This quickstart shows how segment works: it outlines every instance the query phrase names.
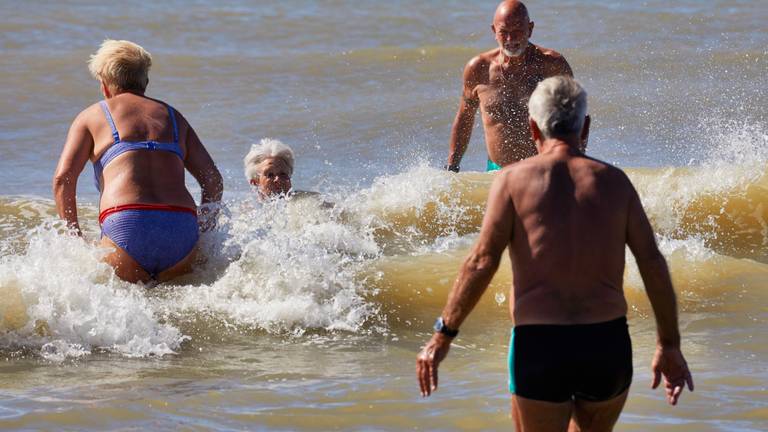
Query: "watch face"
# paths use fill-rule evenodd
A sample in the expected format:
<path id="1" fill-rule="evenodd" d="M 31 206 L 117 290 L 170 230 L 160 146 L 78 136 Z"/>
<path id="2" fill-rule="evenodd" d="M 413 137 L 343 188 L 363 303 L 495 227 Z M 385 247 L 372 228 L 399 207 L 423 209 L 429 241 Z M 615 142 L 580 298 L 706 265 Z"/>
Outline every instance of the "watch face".
<path id="1" fill-rule="evenodd" d="M 442 317 L 439 317 L 436 322 L 434 326 L 435 331 L 448 336 L 450 337 L 454 337 L 458 334 L 458 330 L 448 329 L 450 328 L 446 327 L 444 321 Z"/>
<path id="2" fill-rule="evenodd" d="M 442 317 L 438 317 L 433 327 L 435 331 L 440 332 L 443 330 L 444 326 L 443 318 Z"/>

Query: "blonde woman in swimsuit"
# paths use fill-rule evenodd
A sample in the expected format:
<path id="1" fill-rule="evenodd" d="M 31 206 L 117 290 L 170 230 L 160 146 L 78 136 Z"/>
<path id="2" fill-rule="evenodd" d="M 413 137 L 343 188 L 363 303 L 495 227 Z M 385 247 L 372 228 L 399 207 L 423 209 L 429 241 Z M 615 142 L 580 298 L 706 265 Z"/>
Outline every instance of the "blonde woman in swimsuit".
<path id="1" fill-rule="evenodd" d="M 105 40 L 99 49 L 89 60 L 89 71 L 99 82 L 104 99 L 83 110 L 72 123 L 53 180 L 53 189 L 58 214 L 80 235 L 76 203 L 76 187 L 78 177 L 89 160 L 93 163 L 96 186 L 100 193 L 99 220 L 102 231 L 101 244 L 113 250 L 104 259 L 114 267 L 118 277 L 130 282 L 164 281 L 191 271 L 200 230 L 195 202 L 185 185 L 185 170 L 189 171 L 202 187 L 201 205 L 212 204 L 221 201 L 223 186 L 222 178 L 211 157 L 186 119 L 167 103 L 145 96 L 149 70 L 152 62 L 150 54 L 140 46 L 129 41 Z"/>

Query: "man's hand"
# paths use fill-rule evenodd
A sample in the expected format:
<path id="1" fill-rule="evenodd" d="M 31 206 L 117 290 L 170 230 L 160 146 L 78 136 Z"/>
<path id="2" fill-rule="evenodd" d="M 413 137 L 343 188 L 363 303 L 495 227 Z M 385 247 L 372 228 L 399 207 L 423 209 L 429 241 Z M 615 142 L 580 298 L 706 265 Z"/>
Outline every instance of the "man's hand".
<path id="1" fill-rule="evenodd" d="M 452 338 L 440 333 L 435 333 L 428 343 L 424 347 L 417 357 L 416 370 L 421 393 L 424 398 L 428 396 L 437 389 L 438 381 L 438 365 L 446 356 L 450 348 Z"/>
<path id="2" fill-rule="evenodd" d="M 686 384 L 691 392 L 695 389 L 691 374 L 682 353 L 678 347 L 665 347 L 658 345 L 651 365 L 653 376 L 652 389 L 656 389 L 660 383 L 662 374 L 664 377 L 665 385 L 668 402 L 672 405 L 676 405 L 680 395 Z"/>

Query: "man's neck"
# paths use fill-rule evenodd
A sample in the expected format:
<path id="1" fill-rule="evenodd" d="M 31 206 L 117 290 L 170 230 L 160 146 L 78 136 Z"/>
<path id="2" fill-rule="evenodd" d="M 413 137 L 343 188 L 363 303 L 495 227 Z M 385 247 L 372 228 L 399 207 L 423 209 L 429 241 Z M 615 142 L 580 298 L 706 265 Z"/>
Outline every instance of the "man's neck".
<path id="1" fill-rule="evenodd" d="M 579 149 L 579 142 L 578 137 L 570 137 L 568 138 L 549 138 L 543 141 L 540 146 L 539 154 L 556 153 L 567 153 L 573 155 L 581 155 L 582 153 Z"/>

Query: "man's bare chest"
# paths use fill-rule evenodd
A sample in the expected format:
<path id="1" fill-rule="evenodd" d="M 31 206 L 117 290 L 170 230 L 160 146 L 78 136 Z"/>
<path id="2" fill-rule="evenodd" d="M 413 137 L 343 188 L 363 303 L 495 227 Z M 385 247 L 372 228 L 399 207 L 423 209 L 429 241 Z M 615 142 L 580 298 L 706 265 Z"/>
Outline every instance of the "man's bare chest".
<path id="1" fill-rule="evenodd" d="M 507 73 L 491 73 L 487 84 L 480 85 L 476 87 L 481 109 L 490 120 L 501 121 L 512 118 L 527 117 L 527 106 L 529 98 L 539 82 L 543 80 L 542 74 L 537 71 L 526 71 L 516 75 Z"/>

